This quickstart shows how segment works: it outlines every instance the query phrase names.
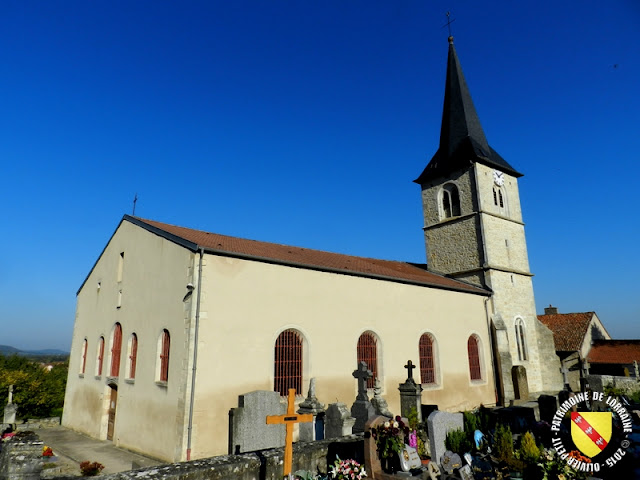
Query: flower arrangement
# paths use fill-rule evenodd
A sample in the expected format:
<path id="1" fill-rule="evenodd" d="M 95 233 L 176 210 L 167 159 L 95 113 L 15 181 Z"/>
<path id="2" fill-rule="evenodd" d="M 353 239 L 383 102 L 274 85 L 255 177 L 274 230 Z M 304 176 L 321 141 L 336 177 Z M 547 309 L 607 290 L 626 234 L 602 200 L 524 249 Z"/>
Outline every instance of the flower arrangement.
<path id="1" fill-rule="evenodd" d="M 354 460 L 351 459 L 343 460 L 336 456 L 336 460 L 330 468 L 330 472 L 331 478 L 336 479 L 360 480 L 367 476 L 364 467 Z"/>
<path id="2" fill-rule="evenodd" d="M 53 457 L 54 455 L 52 450 L 51 447 L 49 447 L 45 445 L 46 446 L 43 446 L 42 456 L 45 457 Z"/>
<path id="3" fill-rule="evenodd" d="M 376 442 L 377 451 L 380 458 L 389 458 L 398 453 L 404 449 L 405 439 L 409 434 L 409 428 L 402 420 L 400 416 L 396 416 L 394 420 L 390 420 L 372 429 L 371 433 Z"/>
<path id="4" fill-rule="evenodd" d="M 98 462 L 85 461 L 80 463 L 80 468 L 82 476 L 94 476 L 100 473 L 105 467 Z"/>
<path id="5" fill-rule="evenodd" d="M 542 480 L 573 480 L 586 479 L 588 476 L 586 472 L 579 472 L 568 465 L 557 453 L 554 449 L 545 449 L 542 453 L 541 458 L 541 462 L 537 465 L 541 467 L 543 475 Z M 586 463 L 590 463 L 591 460 L 574 450 L 569 453 L 569 456 L 580 460 Z"/>

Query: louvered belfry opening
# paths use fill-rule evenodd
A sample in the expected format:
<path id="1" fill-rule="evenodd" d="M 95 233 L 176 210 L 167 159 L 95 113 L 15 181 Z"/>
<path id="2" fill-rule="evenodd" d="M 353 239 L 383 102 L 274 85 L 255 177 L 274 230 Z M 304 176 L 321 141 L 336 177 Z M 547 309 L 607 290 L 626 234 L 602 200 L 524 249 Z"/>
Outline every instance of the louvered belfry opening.
<path id="1" fill-rule="evenodd" d="M 435 365 L 434 358 L 433 337 L 429 334 L 423 334 L 420 339 L 419 344 L 420 371 L 421 375 L 421 384 L 431 384 L 435 383 Z"/>
<path id="2" fill-rule="evenodd" d="M 168 330 L 164 329 L 162 334 L 160 360 L 160 381 L 168 381 L 169 360 L 170 348 L 170 336 Z"/>
<path id="3" fill-rule="evenodd" d="M 357 361 L 358 365 L 362 361 L 366 362 L 367 365 L 373 376 L 367 380 L 367 388 L 373 388 L 375 384 L 375 380 L 378 376 L 377 371 L 377 341 L 375 336 L 369 332 L 365 332 L 359 337 L 357 347 Z"/>
<path id="4" fill-rule="evenodd" d="M 472 335 L 468 340 L 468 353 L 470 373 L 471 380 L 482 380 L 479 354 L 478 341 L 476 337 Z"/>
<path id="5" fill-rule="evenodd" d="M 129 378 L 134 379 L 135 377 L 136 366 L 137 354 L 137 336 L 134 332 L 131 337 L 131 348 L 130 359 Z"/>
<path id="6" fill-rule="evenodd" d="M 119 377 L 120 363 L 121 350 L 122 338 L 122 328 L 120 324 L 116 323 L 114 327 L 112 342 L 111 357 L 111 361 L 110 376 L 115 377 Z"/>
<path id="7" fill-rule="evenodd" d="M 283 396 L 288 395 L 288 390 L 292 388 L 296 389 L 296 394 L 302 394 L 302 339 L 300 334 L 294 330 L 290 329 L 282 332 L 278 337 L 275 344 L 274 381 L 274 390 L 278 392 Z"/>

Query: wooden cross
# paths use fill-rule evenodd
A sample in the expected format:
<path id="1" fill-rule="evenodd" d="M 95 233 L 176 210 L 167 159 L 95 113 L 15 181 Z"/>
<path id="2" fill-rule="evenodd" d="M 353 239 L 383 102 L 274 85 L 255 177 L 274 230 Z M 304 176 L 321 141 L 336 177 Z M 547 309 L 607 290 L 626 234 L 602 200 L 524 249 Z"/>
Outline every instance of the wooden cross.
<path id="1" fill-rule="evenodd" d="M 358 381 L 358 394 L 356 400 L 363 400 L 368 401 L 369 399 L 367 393 L 367 379 L 373 377 L 371 370 L 369 370 L 367 365 L 365 361 L 360 361 L 356 370 L 352 372 L 353 377 L 355 377 Z"/>
<path id="2" fill-rule="evenodd" d="M 296 389 L 289 389 L 288 400 L 288 405 L 287 412 L 283 415 L 274 415 L 266 417 L 266 424 L 284 424 L 286 427 L 286 431 L 284 457 L 284 476 L 288 476 L 291 474 L 292 466 L 292 454 L 293 434 L 294 424 L 299 423 L 307 423 L 313 421 L 313 414 L 295 414 L 295 401 Z"/>
<path id="3" fill-rule="evenodd" d="M 417 368 L 416 367 L 412 362 L 413 361 L 409 360 L 408 361 L 407 365 L 403 366 L 408 370 L 408 380 L 414 381 L 413 380 L 413 369 Z"/>

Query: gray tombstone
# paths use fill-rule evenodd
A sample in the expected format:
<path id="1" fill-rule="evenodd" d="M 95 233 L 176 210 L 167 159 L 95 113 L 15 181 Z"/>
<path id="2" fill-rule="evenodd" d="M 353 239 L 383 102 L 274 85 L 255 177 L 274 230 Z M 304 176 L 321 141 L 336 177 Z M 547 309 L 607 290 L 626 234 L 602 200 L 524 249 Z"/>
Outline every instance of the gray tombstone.
<path id="1" fill-rule="evenodd" d="M 526 371 L 525 367 L 521 365 L 517 365 L 512 367 L 512 379 L 514 390 L 515 399 L 521 402 L 525 402 L 529 401 L 529 393 L 527 377 Z"/>
<path id="2" fill-rule="evenodd" d="M 413 370 L 415 367 L 410 359 L 405 367 L 408 371 L 408 377 L 406 381 L 399 386 L 401 401 L 401 416 L 407 418 L 408 418 L 412 410 L 415 409 L 418 417 L 418 422 L 422 424 L 422 411 L 421 404 L 422 386 L 413 380 Z"/>
<path id="3" fill-rule="evenodd" d="M 434 411 L 429 416 L 427 420 L 428 435 L 430 444 L 431 456 L 432 459 L 440 459 L 446 450 L 445 445 L 446 434 L 450 431 L 458 429 L 463 430 L 463 413 L 451 413 L 439 411 Z"/>
<path id="4" fill-rule="evenodd" d="M 373 376 L 372 372 L 368 369 L 366 362 L 362 361 L 358 363 L 358 368 L 351 374 L 358 380 L 358 394 L 354 403 L 351 409 L 351 414 L 356 420 L 353 429 L 353 433 L 363 433 L 365 429 L 365 425 L 368 420 L 376 415 L 374 408 L 369 400 L 366 383 L 368 378 Z"/>
<path id="5" fill-rule="evenodd" d="M 312 414 L 314 418 L 313 422 L 299 423 L 299 441 L 309 441 L 320 440 L 324 438 L 324 430 L 323 426 L 325 409 L 323 404 L 318 401 L 315 392 L 315 378 L 311 378 L 307 397 L 299 406 L 298 414 Z"/>
<path id="6" fill-rule="evenodd" d="M 353 427 L 356 420 L 352 417 L 348 408 L 344 403 L 333 403 L 328 406 L 325 415 L 325 438 L 336 438 L 352 434 Z"/>
<path id="7" fill-rule="evenodd" d="M 285 441 L 285 425 L 266 425 L 266 417 L 270 415 L 281 415 L 286 413 L 286 405 L 281 402 L 280 393 L 272 391 L 255 391 L 239 396 L 238 407 L 230 409 L 229 416 L 229 454 L 235 454 L 264 449 L 283 447 Z"/>

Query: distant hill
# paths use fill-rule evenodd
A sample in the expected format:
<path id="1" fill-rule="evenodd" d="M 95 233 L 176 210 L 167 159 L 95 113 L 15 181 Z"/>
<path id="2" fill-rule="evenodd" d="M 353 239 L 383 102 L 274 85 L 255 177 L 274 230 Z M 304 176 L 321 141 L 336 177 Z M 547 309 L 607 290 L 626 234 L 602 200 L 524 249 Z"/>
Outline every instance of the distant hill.
<path id="1" fill-rule="evenodd" d="M 65 356 L 69 355 L 69 352 L 61 351 L 63 350 L 53 349 L 31 350 L 27 351 L 21 350 L 11 346 L 4 345 L 0 345 L 0 354 L 5 355 L 12 355 L 14 354 L 24 356 Z"/>

